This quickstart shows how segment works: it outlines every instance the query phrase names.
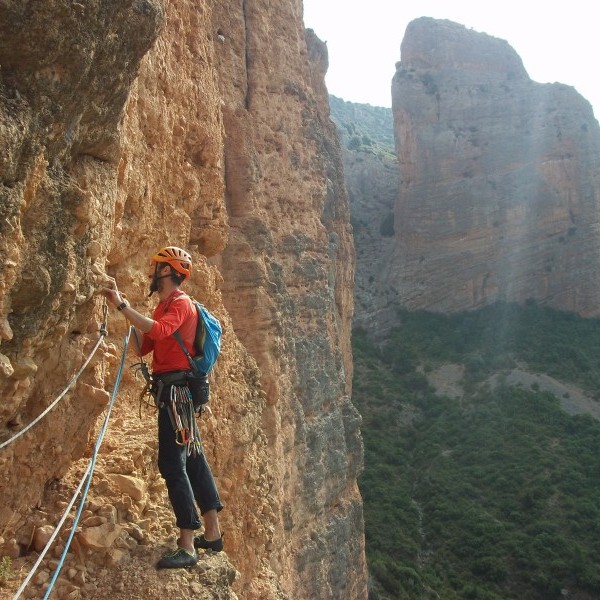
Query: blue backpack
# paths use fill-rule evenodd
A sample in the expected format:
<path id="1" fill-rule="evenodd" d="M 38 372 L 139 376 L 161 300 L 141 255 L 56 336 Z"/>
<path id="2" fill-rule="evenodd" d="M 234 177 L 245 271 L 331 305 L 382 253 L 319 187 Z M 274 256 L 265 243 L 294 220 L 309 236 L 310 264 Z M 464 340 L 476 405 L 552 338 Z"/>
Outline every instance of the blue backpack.
<path id="1" fill-rule="evenodd" d="M 221 346 L 222 328 L 220 323 L 216 317 L 211 313 L 200 303 L 192 299 L 192 301 L 198 313 L 198 321 L 194 341 L 194 349 L 196 354 L 192 357 L 185 346 L 178 330 L 173 334 L 187 357 L 191 367 L 195 374 L 201 377 L 205 377 L 212 369 L 219 355 Z"/>

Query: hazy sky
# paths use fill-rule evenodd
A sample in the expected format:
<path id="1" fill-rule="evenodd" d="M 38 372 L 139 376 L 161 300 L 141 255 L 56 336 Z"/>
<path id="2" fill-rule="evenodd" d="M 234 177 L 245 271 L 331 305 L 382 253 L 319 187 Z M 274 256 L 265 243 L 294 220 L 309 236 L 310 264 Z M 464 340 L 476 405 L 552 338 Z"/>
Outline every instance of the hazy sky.
<path id="1" fill-rule="evenodd" d="M 519 55 L 531 79 L 539 83 L 558 82 L 572 86 L 593 105 L 597 119 L 600 115 L 600 76 L 597 62 L 600 58 L 600 24 L 593 0 L 569 0 L 538 2 L 534 0 L 412 0 L 304 0 L 304 21 L 328 46 L 330 67 L 325 81 L 330 93 L 349 101 L 391 107 L 391 80 L 395 72 L 395 63 L 400 60 L 400 45 L 407 25 L 411 20 L 423 16 L 452 20 L 475 30 L 506 40 Z"/>

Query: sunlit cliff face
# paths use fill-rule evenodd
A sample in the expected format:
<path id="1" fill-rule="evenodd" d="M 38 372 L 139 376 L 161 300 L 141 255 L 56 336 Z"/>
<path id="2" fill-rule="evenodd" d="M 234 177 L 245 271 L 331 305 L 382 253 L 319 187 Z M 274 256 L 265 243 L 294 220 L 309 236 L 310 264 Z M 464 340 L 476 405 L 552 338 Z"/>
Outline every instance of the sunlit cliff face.
<path id="1" fill-rule="evenodd" d="M 598 314 L 598 226 L 600 133 L 589 104 L 571 88 L 560 84 L 536 84 L 529 79 L 518 56 L 507 43 L 450 22 L 423 18 L 411 23 L 402 44 L 402 58 L 393 81 L 393 110 L 401 186 L 394 211 L 394 248 L 375 270 L 378 281 L 404 306 L 449 312 L 474 308 L 499 300 L 523 302 L 529 299 L 587 316 Z"/>
<path id="2" fill-rule="evenodd" d="M 326 61 L 323 44 L 304 32 L 298 5 L 285 3 L 275 6 L 131 0 L 116 4 L 100 0 L 65 11 L 61 3 L 48 0 L 38 4 L 6 3 L 0 27 L 2 166 L 2 277 L 0 287 L 2 425 L 4 434 L 37 415 L 64 387 L 97 340 L 103 308 L 97 289 L 109 273 L 136 309 L 150 315 L 155 297 L 148 300 L 147 257 L 170 243 L 191 250 L 196 270 L 185 287 L 220 317 L 225 329 L 223 348 L 212 382 L 214 418 L 201 422 L 205 448 L 227 507 L 222 513 L 227 555 L 210 557 L 205 571 L 167 580 L 146 567 L 176 538 L 172 513 L 155 465 L 155 414 L 137 408 L 140 382 L 127 370 L 94 476 L 81 532 L 65 567 L 64 591 L 101 598 L 164 597 L 165 590 L 232 597 L 231 586 L 243 598 L 366 597 L 361 499 L 355 486 L 362 459 L 358 416 L 350 403 L 352 364 L 349 350 L 354 258 L 337 142 L 329 120 L 323 78 Z M 96 421 L 108 403 L 127 325 L 118 313 L 108 314 L 108 338 L 72 391 L 31 435 L 25 435 L 0 456 L 3 471 L 0 552 L 14 560 L 17 572 L 31 558 L 33 536 L 55 522 L 83 470 L 96 434 Z M 49 578 L 50 563 L 41 566 Z"/>

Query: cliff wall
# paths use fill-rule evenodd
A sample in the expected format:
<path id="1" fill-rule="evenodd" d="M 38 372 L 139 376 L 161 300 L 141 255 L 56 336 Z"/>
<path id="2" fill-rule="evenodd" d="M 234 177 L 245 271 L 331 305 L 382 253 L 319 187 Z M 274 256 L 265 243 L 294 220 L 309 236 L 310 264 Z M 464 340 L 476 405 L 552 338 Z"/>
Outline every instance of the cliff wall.
<path id="1" fill-rule="evenodd" d="M 451 22 L 422 18 L 408 25 L 392 86 L 393 113 L 400 173 L 400 190 L 395 209 L 395 245 L 389 256 L 387 271 L 379 275 L 400 303 L 409 308 L 449 312 L 473 308 L 498 300 L 521 302 L 531 298 L 554 307 L 590 316 L 599 314 L 599 279 L 600 129 L 589 104 L 573 88 L 559 84 L 539 84 L 530 80 L 516 52 L 506 42 Z"/>
<path id="2" fill-rule="evenodd" d="M 344 177 L 349 199 L 356 255 L 356 266 L 354 290 L 355 304 L 354 326 L 383 334 L 397 324 L 395 303 L 397 299 L 384 276 L 388 273 L 390 257 L 395 247 L 394 235 L 395 231 L 394 213 L 399 194 L 399 174 L 398 161 L 395 153 L 393 116 L 390 108 L 353 103 L 330 96 L 331 117 L 336 125 L 340 139 L 344 168 Z"/>
<path id="3" fill-rule="evenodd" d="M 350 332 L 354 259 L 339 147 L 329 115 L 323 79 L 327 64 L 325 47 L 302 23 L 302 3 L 291 0 L 275 7 L 264 1 L 125 0 L 117 4 L 101 0 L 69 5 L 49 0 L 42 2 L 4 2 L 0 10 L 0 225 L 1 235 L 0 338 L 1 439 L 7 439 L 57 397 L 96 344 L 104 312 L 97 291 L 106 273 L 113 275 L 134 306 L 148 314 L 155 300 L 147 298 L 147 257 L 168 242 L 191 249 L 196 269 L 188 289 L 222 319 L 225 332 L 223 350 L 212 381 L 214 417 L 200 423 L 206 450 L 227 507 L 222 513 L 227 555 L 203 557 L 199 568 L 183 574 L 156 572 L 147 567 L 175 542 L 176 532 L 164 487 L 155 467 L 155 414 L 136 402 L 142 385 L 129 368 L 125 371 L 113 417 L 98 459 L 81 525 L 58 584 L 58 597 L 161 598 L 168 592 L 211 598 L 367 598 L 361 501 L 355 481 L 363 460 L 358 416 L 349 401 L 351 376 Z M 87 465 L 111 393 L 127 326 L 116 313 L 108 314 L 109 335 L 73 388 L 40 424 L 1 451 L 0 555 L 11 557 L 17 574 L 29 564 L 59 517 Z M 56 550 L 42 564 L 27 597 L 38 597 L 56 564 Z M 21 577 L 9 581 L 14 590 Z"/>

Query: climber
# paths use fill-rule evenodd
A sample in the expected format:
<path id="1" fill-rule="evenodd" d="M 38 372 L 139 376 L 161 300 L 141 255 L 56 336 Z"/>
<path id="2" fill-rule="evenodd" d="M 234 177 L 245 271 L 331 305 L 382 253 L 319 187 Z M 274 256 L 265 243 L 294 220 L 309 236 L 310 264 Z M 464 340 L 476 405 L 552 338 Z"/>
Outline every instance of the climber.
<path id="1" fill-rule="evenodd" d="M 143 341 L 138 349 L 141 356 L 153 351 L 152 366 L 154 389 L 159 389 L 156 400 L 158 407 L 158 467 L 167 487 L 169 497 L 180 533 L 175 550 L 164 555 L 157 563 L 157 568 L 177 568 L 194 566 L 198 561 L 197 548 L 219 552 L 223 549 L 223 538 L 218 519 L 218 512 L 223 508 L 212 473 L 201 446 L 199 452 L 189 452 L 187 446 L 174 434 L 173 413 L 169 407 L 175 397 L 185 403 L 185 372 L 189 370 L 188 360 L 173 334 L 178 328 L 188 349 L 193 353 L 193 342 L 197 321 L 197 313 L 189 297 L 178 288 L 191 274 L 191 255 L 180 248 L 169 246 L 158 251 L 151 259 L 148 275 L 150 282 L 150 295 L 157 291 L 160 300 L 151 319 L 133 309 L 118 289 L 115 279 L 110 277 L 101 291 L 110 303 L 123 313 L 136 330 L 136 337 Z M 194 502 L 196 501 L 204 522 L 204 534 L 193 536 L 202 525 Z"/>

